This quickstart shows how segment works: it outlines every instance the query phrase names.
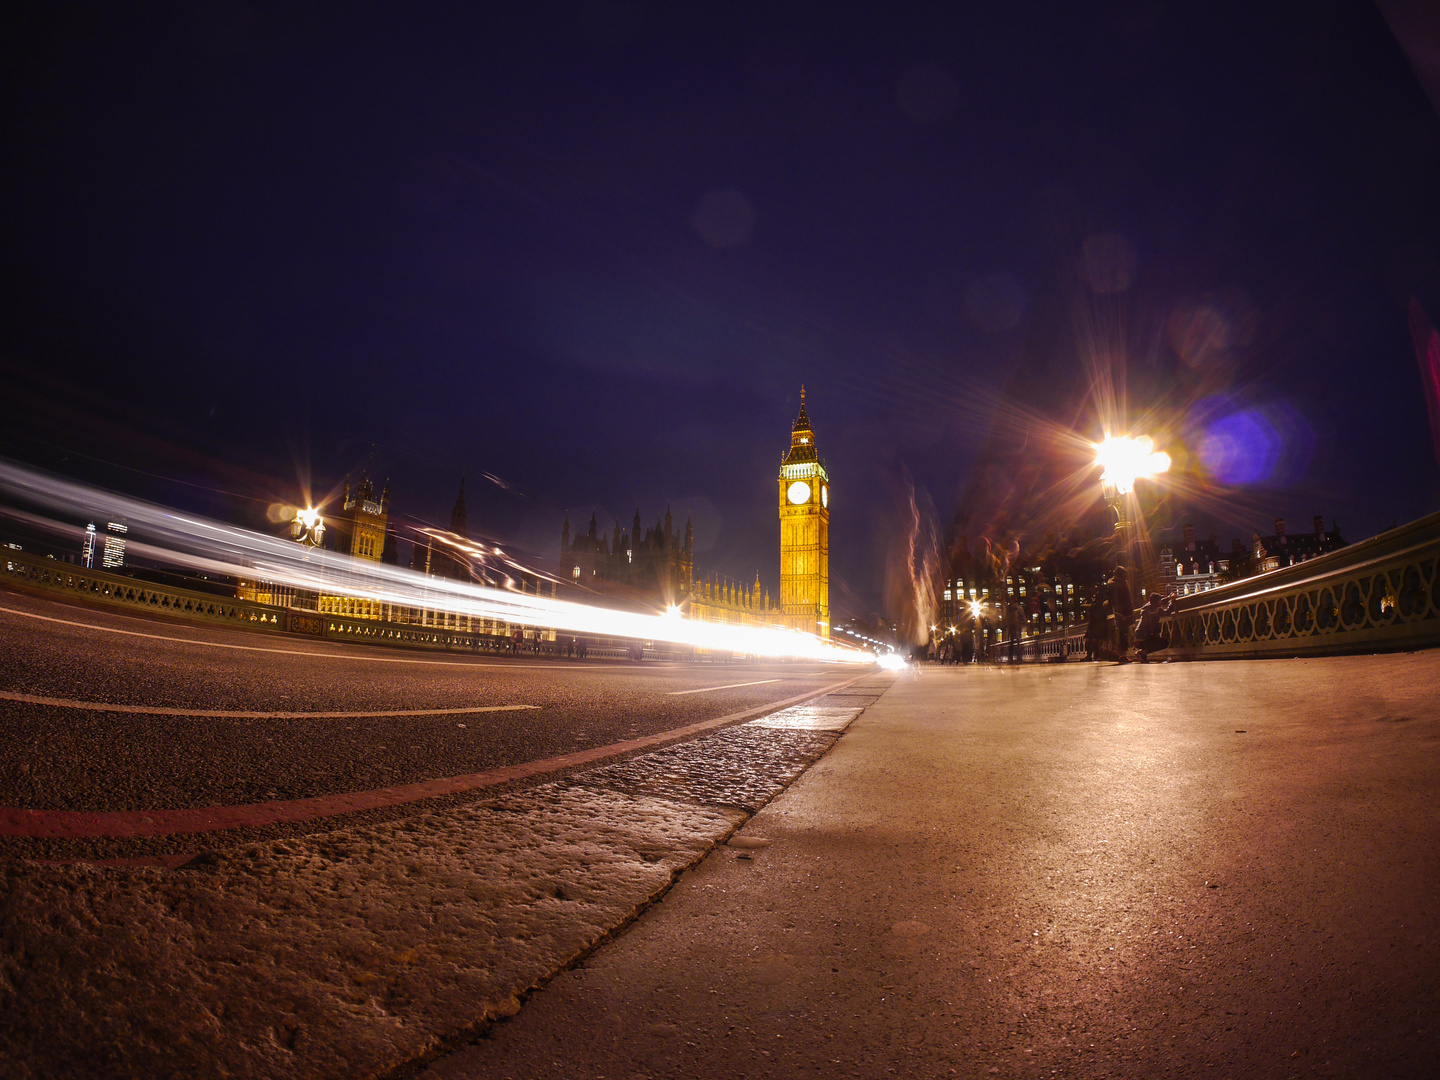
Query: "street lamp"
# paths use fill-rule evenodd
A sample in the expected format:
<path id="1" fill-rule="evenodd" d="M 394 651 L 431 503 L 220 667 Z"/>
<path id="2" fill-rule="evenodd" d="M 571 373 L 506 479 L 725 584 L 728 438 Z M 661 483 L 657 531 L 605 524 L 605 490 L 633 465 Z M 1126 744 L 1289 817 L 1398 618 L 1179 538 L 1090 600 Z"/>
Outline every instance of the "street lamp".
<path id="1" fill-rule="evenodd" d="M 325 528 L 323 519 L 318 510 L 312 507 L 302 510 L 298 510 L 292 520 L 291 531 L 292 539 L 307 546 L 318 547 L 322 545 Z"/>
<path id="2" fill-rule="evenodd" d="M 1150 437 L 1107 436 L 1102 443 L 1092 444 L 1096 454 L 1096 463 L 1104 468 L 1101 478 L 1102 490 L 1112 487 L 1117 495 L 1129 495 L 1138 479 L 1149 478 L 1169 470 L 1172 461 L 1168 454 L 1155 450 L 1153 441 Z M 1107 490 L 1107 501 L 1112 497 Z"/>
<path id="3" fill-rule="evenodd" d="M 1138 479 L 1153 477 L 1169 470 L 1172 460 L 1167 453 L 1155 450 L 1153 440 L 1147 436 L 1108 436 L 1100 443 L 1092 445 L 1096 453 L 1095 463 L 1102 466 L 1101 484 L 1103 497 L 1116 515 L 1116 564 L 1121 565 L 1125 548 L 1128 544 L 1128 530 L 1127 497 L 1133 490 Z"/>

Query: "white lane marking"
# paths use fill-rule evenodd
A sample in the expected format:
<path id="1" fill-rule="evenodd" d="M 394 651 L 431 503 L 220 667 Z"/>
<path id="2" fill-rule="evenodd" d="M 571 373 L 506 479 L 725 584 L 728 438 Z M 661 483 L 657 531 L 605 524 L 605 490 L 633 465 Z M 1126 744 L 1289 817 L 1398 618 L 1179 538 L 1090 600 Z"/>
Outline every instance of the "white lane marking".
<path id="1" fill-rule="evenodd" d="M 0 699 L 46 706 L 130 714 L 247 719 L 312 719 L 409 717 L 468 714 L 536 709 L 541 706 L 523 704 L 415 710 L 370 711 L 366 712 L 346 711 L 291 712 L 265 711 L 216 710 L 130 705 L 54 698 L 4 691 L 0 691 Z"/>
<path id="2" fill-rule="evenodd" d="M 726 689 L 752 686 L 778 682 L 782 680 L 776 678 L 713 687 L 671 692 L 666 696 L 680 696 Z"/>
<path id="3" fill-rule="evenodd" d="M 134 637 L 175 642 L 197 646 L 275 654 L 399 664 L 423 664 L 447 666 L 503 668 L 509 670 L 602 670 L 568 665 L 514 665 L 493 663 L 366 656 L 339 651 L 323 652 L 308 650 L 269 648 L 148 633 L 53 617 L 0 605 L 0 611 L 48 622 Z M 220 626 L 206 629 L 233 630 L 233 628 Z"/>

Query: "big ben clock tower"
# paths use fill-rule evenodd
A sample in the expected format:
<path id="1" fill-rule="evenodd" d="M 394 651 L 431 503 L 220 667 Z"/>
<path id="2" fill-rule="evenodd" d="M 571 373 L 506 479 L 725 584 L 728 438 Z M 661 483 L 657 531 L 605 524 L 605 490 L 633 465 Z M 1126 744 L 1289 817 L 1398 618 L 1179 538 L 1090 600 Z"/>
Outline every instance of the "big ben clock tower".
<path id="1" fill-rule="evenodd" d="M 784 625 L 826 638 L 830 638 L 828 511 L 829 479 L 819 454 L 805 406 L 805 392 L 802 385 L 800 410 L 792 429 L 792 444 L 782 460 L 779 478 L 779 500 L 781 571 L 780 604 Z"/>

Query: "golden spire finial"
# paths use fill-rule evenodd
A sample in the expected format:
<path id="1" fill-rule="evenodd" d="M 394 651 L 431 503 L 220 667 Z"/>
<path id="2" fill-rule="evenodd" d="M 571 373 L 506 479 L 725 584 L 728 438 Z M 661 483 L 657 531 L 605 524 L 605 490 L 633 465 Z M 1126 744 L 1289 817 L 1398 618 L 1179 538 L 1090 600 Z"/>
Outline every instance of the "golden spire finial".
<path id="1" fill-rule="evenodd" d="M 806 393 L 804 384 L 801 385 L 800 391 L 801 405 L 804 406 Z"/>

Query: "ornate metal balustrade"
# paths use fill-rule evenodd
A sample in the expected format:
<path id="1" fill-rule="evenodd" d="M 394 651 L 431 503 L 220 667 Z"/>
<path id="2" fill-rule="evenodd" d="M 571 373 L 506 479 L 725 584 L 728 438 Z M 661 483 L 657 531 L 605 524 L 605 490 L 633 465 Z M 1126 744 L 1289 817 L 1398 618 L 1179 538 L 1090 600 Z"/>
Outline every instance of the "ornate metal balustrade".
<path id="1" fill-rule="evenodd" d="M 1321 557 L 1177 600 L 1173 614 L 1164 621 L 1172 646 L 1158 655 L 1185 658 L 1306 655 L 1410 649 L 1440 645 L 1440 517 L 1438 513 Z"/>
<path id="2" fill-rule="evenodd" d="M 1402 650 L 1440 646 L 1440 517 L 1438 513 L 1324 556 L 1176 600 L 1172 614 L 1161 622 L 1171 647 L 1151 654 L 1154 658 L 1191 659 L 1294 656 Z M 1016 659 L 1032 662 L 1084 656 L 1085 629 L 1079 626 L 1022 640 L 1016 647 Z M 1004 662 L 1011 654 L 1004 642 L 990 645 L 987 658 Z"/>
<path id="3" fill-rule="evenodd" d="M 1075 625 L 1040 635 L 1023 638 L 1013 644 L 1005 641 L 991 642 L 982 652 L 981 659 L 988 662 L 1001 663 L 1010 662 L 1013 655 L 1015 662 L 1060 661 L 1085 657 L 1085 625 Z"/>
<path id="4" fill-rule="evenodd" d="M 0 557 L 0 581 L 47 593 L 59 593 L 108 607 L 154 612 L 250 629 L 264 629 L 347 641 L 443 651 L 535 654 L 531 639 L 516 647 L 510 632 L 495 633 L 363 619 L 266 605 L 196 591 L 153 584 L 120 574 L 86 568 L 21 551 L 5 550 Z M 608 639 L 590 639 L 586 647 L 587 658 L 634 660 L 633 643 Z M 687 659 L 691 650 L 660 645 L 643 649 L 644 659 Z M 544 641 L 539 655 L 554 657 L 560 652 L 557 641 Z"/>
<path id="5" fill-rule="evenodd" d="M 125 576 L 89 569 L 23 552 L 8 550 L 0 554 L 0 580 L 38 590 L 78 597 L 103 605 L 150 611 L 245 627 L 288 630 L 290 613 L 284 609 L 195 591 L 153 584 Z"/>

